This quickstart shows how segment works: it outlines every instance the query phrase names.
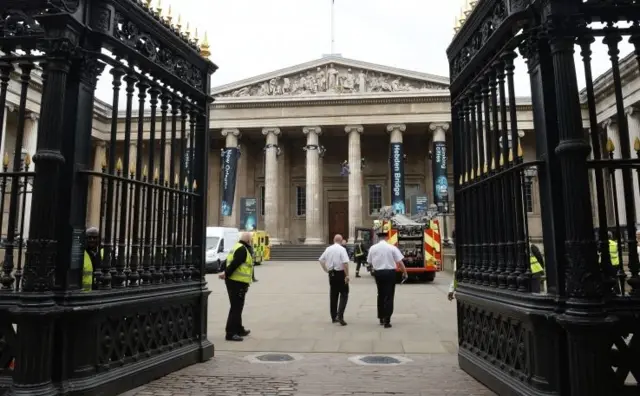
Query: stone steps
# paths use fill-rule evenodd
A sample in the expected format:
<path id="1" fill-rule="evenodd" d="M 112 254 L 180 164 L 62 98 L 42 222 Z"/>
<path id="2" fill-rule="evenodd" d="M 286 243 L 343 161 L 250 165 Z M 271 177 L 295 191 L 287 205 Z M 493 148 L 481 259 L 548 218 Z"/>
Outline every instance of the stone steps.
<path id="1" fill-rule="evenodd" d="M 271 261 L 317 261 L 320 256 L 328 245 L 275 245 L 271 247 Z"/>

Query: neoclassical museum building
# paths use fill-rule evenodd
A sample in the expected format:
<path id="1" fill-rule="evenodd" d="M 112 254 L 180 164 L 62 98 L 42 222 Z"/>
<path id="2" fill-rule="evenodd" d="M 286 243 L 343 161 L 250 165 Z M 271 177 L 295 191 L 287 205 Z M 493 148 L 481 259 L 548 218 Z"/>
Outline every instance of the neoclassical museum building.
<path id="1" fill-rule="evenodd" d="M 211 136 L 208 189 L 209 206 L 207 223 L 212 226 L 244 227 L 245 202 L 253 202 L 257 228 L 268 231 L 272 243 L 325 244 L 337 232 L 353 238 L 355 227 L 370 227 L 381 206 L 393 205 L 413 214 L 431 204 L 439 206 L 443 234 L 450 237 L 454 230 L 453 178 L 449 78 L 348 59 L 337 54 L 214 88 L 210 124 Z M 612 78 L 608 71 L 595 81 L 598 120 L 603 143 L 609 137 L 615 143 L 619 141 Z M 631 142 L 640 135 L 640 114 L 636 105 L 640 100 L 640 81 L 635 60 L 627 56 L 621 63 L 622 78 L 626 83 L 624 92 Z M 95 171 L 100 171 L 106 161 L 112 123 L 112 110 L 105 104 L 97 100 L 94 110 L 92 163 Z M 19 74 L 17 70 L 9 83 L 3 120 L 1 149 L 11 163 L 18 122 Z M 37 77 L 30 82 L 24 127 L 23 158 L 35 152 L 41 86 Z M 531 102 L 529 98 L 517 98 L 517 128 L 525 161 L 536 158 Z M 530 238 L 539 238 L 541 234 L 536 171 L 526 172 L 524 188 Z M 118 157 L 128 150 L 131 163 L 139 155 L 146 159 L 150 150 L 170 156 L 170 142 L 150 148 L 147 141 L 124 144 L 125 116 L 118 117 Z M 100 185 L 91 185 L 87 225 L 96 225 L 100 217 Z M 230 175 L 225 164 L 225 149 L 235 149 L 234 172 Z M 618 187 L 616 199 L 623 203 L 623 189 Z M 585 104 L 584 129 L 589 127 Z M 636 208 L 640 208 L 640 197 L 635 193 Z M 634 177 L 634 192 L 639 190 Z M 1 232 L 6 233 L 6 221 Z"/>

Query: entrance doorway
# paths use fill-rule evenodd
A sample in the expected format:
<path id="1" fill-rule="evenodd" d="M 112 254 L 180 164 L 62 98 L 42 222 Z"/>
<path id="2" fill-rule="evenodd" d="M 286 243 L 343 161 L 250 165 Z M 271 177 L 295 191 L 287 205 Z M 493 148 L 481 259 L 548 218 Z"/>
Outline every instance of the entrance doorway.
<path id="1" fill-rule="evenodd" d="M 348 201 L 338 201 L 334 202 L 329 202 L 328 206 L 329 218 L 329 238 L 328 242 L 331 243 L 333 242 L 333 238 L 335 234 L 341 234 L 343 238 L 348 239 Z"/>

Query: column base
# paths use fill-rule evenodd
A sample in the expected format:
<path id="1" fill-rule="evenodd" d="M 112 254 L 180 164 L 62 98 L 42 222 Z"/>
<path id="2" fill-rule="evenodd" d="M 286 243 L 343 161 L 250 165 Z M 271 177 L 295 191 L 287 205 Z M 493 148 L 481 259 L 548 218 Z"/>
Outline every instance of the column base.
<path id="1" fill-rule="evenodd" d="M 269 241 L 270 245 L 279 245 L 284 244 L 284 241 L 281 240 L 277 238 L 271 237 L 268 238 L 270 239 Z"/>
<path id="2" fill-rule="evenodd" d="M 325 244 L 325 242 L 320 238 L 306 238 L 304 242 L 305 245 L 316 245 Z"/>
<path id="3" fill-rule="evenodd" d="M 347 242 L 347 244 L 351 245 L 355 244 L 355 238 L 349 238 Z"/>

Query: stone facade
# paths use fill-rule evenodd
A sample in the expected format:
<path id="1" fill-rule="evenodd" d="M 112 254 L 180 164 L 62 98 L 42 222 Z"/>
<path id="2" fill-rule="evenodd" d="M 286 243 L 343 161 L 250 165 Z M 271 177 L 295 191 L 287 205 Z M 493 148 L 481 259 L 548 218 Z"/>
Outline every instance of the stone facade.
<path id="1" fill-rule="evenodd" d="M 274 243 L 326 243 L 336 231 L 352 237 L 355 226 L 370 226 L 375 217 L 371 205 L 389 204 L 390 167 L 388 162 L 390 141 L 403 141 L 405 155 L 405 183 L 407 202 L 412 194 L 424 194 L 433 199 L 433 184 L 430 154 L 435 141 L 450 143 L 450 102 L 447 78 L 361 62 L 335 56 L 328 57 L 216 88 L 212 93 L 216 98 L 211 109 L 211 151 L 209 156 L 208 205 L 207 223 L 211 225 L 239 226 L 240 197 L 258 198 L 258 227 L 268 231 Z M 232 217 L 220 216 L 220 148 L 238 146 L 241 152 Z M 619 140 L 610 73 L 606 73 L 594 82 L 597 96 L 597 112 L 603 144 L 608 136 L 615 142 Z M 111 108 L 96 100 L 92 135 L 95 146 L 88 166 L 99 172 L 106 161 L 111 125 Z M 631 57 L 621 61 L 621 72 L 627 84 L 624 93 L 631 141 L 640 136 L 640 119 L 636 106 L 640 99 L 640 79 Z M 18 74 L 9 83 L 6 108 L 3 113 L 1 151 L 6 153 L 12 166 L 18 117 L 16 110 L 19 88 Z M 24 127 L 23 151 L 31 155 L 35 152 L 41 87 L 37 75 L 30 85 Z M 536 156 L 532 109 L 528 98 L 518 98 L 516 111 L 525 160 L 534 160 Z M 141 155 L 145 167 L 150 150 L 170 156 L 170 145 L 149 147 L 149 130 L 143 131 L 143 141 L 123 147 L 125 125 L 123 116 L 119 121 L 115 149 L 117 159 L 128 149 L 131 159 Z M 530 236 L 535 239 L 541 235 L 538 194 L 535 174 L 531 180 L 531 211 L 529 215 Z M 99 223 L 100 184 L 90 180 L 88 226 Z M 442 218 L 447 236 L 452 234 L 455 207 L 451 204 L 451 213 Z M 449 185 L 453 186 L 452 149 L 447 147 Z M 622 188 L 618 188 L 618 202 L 623 203 Z M 585 105 L 584 128 L 589 128 Z M 163 169 L 169 180 L 173 170 Z M 640 197 L 635 194 L 636 207 L 640 207 Z M 157 171 L 149 168 L 150 177 Z M 614 208 L 610 198 L 607 206 Z M 6 220 L 2 232 L 6 235 Z"/>

